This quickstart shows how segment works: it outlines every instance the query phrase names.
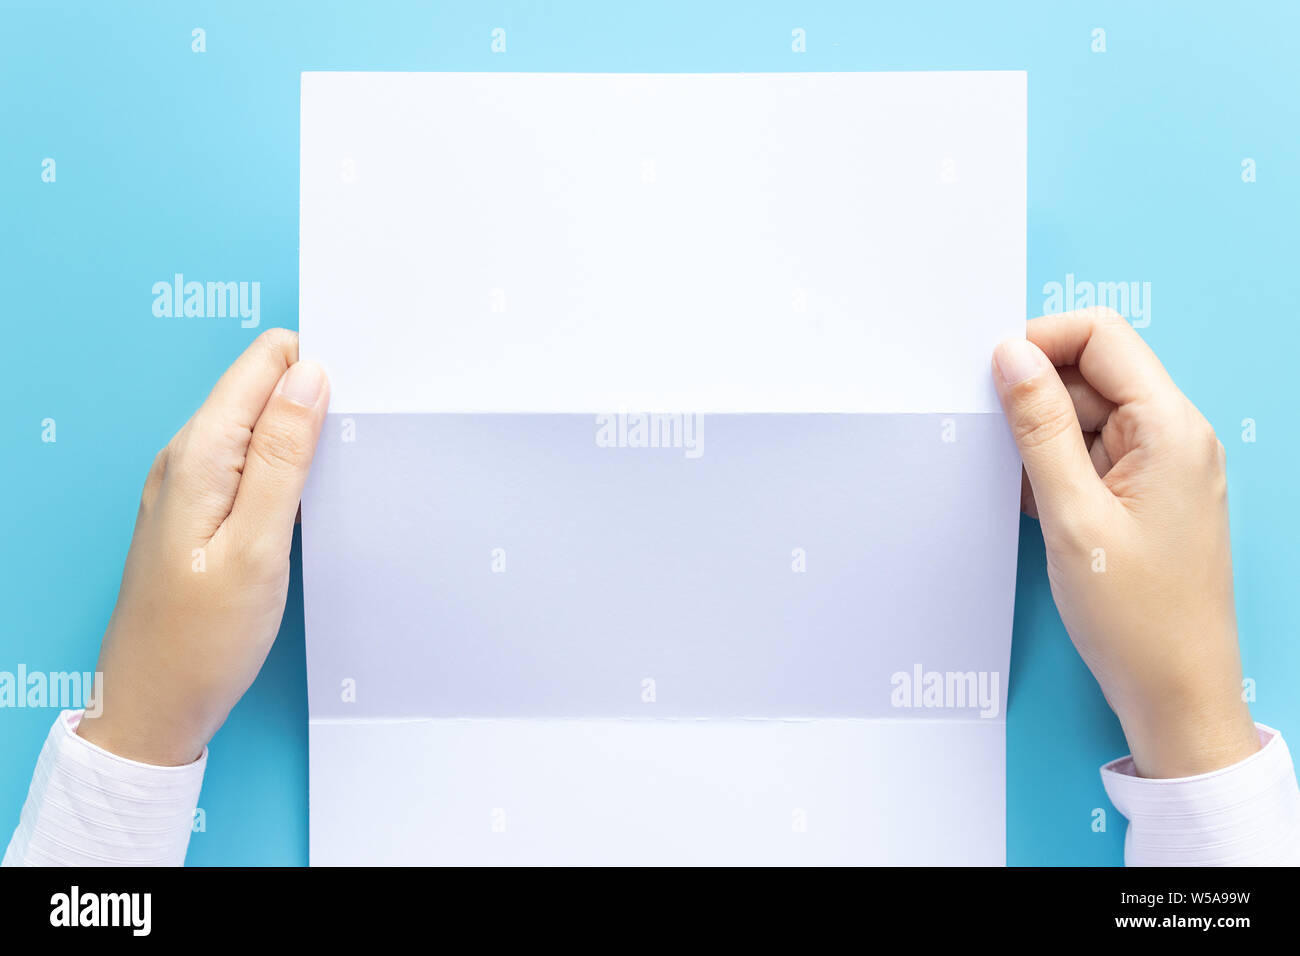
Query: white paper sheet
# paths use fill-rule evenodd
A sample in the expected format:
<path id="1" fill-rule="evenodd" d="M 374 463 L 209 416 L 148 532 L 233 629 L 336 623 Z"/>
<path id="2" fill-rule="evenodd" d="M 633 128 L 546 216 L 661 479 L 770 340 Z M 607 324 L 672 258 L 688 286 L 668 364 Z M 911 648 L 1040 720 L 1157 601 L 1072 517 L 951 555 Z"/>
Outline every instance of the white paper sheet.
<path id="1" fill-rule="evenodd" d="M 302 354 L 325 364 L 334 387 L 331 413 L 304 501 L 304 565 L 311 723 L 313 863 L 1002 862 L 1006 683 L 1015 564 L 1018 467 L 988 375 L 993 344 L 1023 331 L 1025 272 L 1025 75 L 1017 73 L 654 75 L 303 74 L 300 311 Z"/>

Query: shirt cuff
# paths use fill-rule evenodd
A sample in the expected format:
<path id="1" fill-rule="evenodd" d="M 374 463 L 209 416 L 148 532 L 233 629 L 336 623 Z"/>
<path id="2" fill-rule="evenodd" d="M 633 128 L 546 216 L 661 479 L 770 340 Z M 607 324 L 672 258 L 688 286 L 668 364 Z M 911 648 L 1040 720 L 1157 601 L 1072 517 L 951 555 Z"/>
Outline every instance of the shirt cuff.
<path id="1" fill-rule="evenodd" d="M 1291 756 L 1278 730 L 1256 724 L 1262 749 L 1239 762 L 1213 772 L 1187 777 L 1162 779 L 1138 778 L 1131 755 L 1111 762 L 1101 768 L 1102 783 L 1112 803 L 1130 821 L 1125 840 L 1125 865 L 1133 866 L 1300 865 L 1300 793 Z"/>
<path id="2" fill-rule="evenodd" d="M 207 749 L 194 763 L 179 767 L 154 766 L 119 757 L 78 736 L 75 732 L 84 711 L 61 711 L 47 735 L 18 825 L 2 861 L 5 866 L 179 866 L 184 862 L 208 754 Z"/>

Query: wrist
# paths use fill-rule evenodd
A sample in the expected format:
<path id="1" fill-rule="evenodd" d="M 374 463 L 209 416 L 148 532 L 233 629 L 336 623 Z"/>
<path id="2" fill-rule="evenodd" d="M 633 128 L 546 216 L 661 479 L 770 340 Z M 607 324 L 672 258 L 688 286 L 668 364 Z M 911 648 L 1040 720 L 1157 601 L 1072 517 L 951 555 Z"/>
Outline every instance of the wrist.
<path id="1" fill-rule="evenodd" d="M 1238 699 L 1188 707 L 1164 707 L 1149 711 L 1119 715 L 1138 776 L 1156 779 L 1187 777 L 1215 771 L 1239 762 L 1260 749 L 1259 735 L 1246 704 Z"/>
<path id="2" fill-rule="evenodd" d="M 140 763 L 165 767 L 176 767 L 191 764 L 202 756 L 205 745 L 197 742 L 186 735 L 161 733 L 156 726 L 140 725 L 136 726 L 102 715 L 97 717 L 83 716 L 75 730 L 76 735 L 114 755 Z"/>

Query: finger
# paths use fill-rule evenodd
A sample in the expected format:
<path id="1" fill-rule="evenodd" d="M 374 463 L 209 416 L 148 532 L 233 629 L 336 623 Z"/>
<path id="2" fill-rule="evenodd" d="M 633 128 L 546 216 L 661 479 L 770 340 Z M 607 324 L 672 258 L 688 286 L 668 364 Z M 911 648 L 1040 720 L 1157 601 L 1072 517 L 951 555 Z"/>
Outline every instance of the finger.
<path id="1" fill-rule="evenodd" d="M 1085 380 L 1081 372 L 1074 366 L 1065 366 L 1057 369 L 1058 374 L 1072 400 L 1081 429 L 1086 433 L 1100 431 L 1116 406 L 1104 397 Z"/>
<path id="2" fill-rule="evenodd" d="M 994 355 L 994 377 L 997 390 L 1032 489 L 1034 503 L 1041 521 L 1048 523 L 1080 510 L 1088 499 L 1104 491 L 1089 456 L 1070 395 L 1045 354 L 1033 343 L 1020 339 L 1012 339 L 999 344 Z"/>
<path id="3" fill-rule="evenodd" d="M 298 360 L 298 338 L 296 332 L 275 327 L 264 332 L 242 353 L 220 378 L 196 416 L 200 419 L 240 426 L 251 431 L 285 371 Z"/>
<path id="4" fill-rule="evenodd" d="M 1033 492 L 1027 475 L 1022 466 L 1022 471 L 1021 510 L 1028 516 L 1037 520 L 1039 516 L 1036 504 L 1033 498 Z"/>
<path id="5" fill-rule="evenodd" d="M 201 407 L 172 440 L 164 480 L 168 487 L 181 486 L 183 494 L 171 496 L 187 509 L 187 514 L 203 526 L 204 537 L 209 537 L 228 515 L 238 488 L 252 430 L 283 373 L 297 358 L 297 333 L 282 329 L 270 329 L 259 336 L 222 375 Z"/>
<path id="6" fill-rule="evenodd" d="M 1090 436 L 1085 436 L 1090 458 L 1099 477 L 1104 477 L 1109 471 L 1113 464 L 1105 446 L 1105 442 L 1100 432 Z"/>
<path id="7" fill-rule="evenodd" d="M 1154 353 L 1127 321 L 1110 309 L 1090 309 L 1081 311 L 1031 319 L 1027 327 L 1027 337 L 1043 351 L 1054 366 L 1076 366 L 1084 379 L 1104 398 L 1117 405 L 1145 399 L 1154 393 L 1174 388 L 1172 381 Z"/>
<path id="8" fill-rule="evenodd" d="M 292 538 L 294 520 L 328 405 L 329 387 L 323 370 L 313 362 L 301 361 L 289 367 L 271 395 L 253 429 L 245 465 L 229 521 L 239 540 L 266 539 L 272 548 L 287 548 Z"/>
<path id="9" fill-rule="evenodd" d="M 1084 435 L 1085 444 L 1099 476 L 1104 476 L 1112 465 L 1100 435 L 1100 429 L 1104 426 L 1115 406 L 1104 398 L 1083 379 L 1081 374 L 1073 365 L 1056 369 L 1071 398 Z M 1022 484 L 1021 509 L 1027 515 L 1035 519 L 1039 517 L 1031 486 L 1027 475 L 1022 468 Z"/>

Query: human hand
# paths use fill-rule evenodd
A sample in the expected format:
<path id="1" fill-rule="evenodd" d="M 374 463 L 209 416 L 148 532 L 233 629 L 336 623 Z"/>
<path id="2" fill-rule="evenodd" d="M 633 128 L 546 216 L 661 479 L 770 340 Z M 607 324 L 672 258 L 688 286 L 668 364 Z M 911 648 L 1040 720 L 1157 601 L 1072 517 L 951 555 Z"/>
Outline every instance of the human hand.
<path id="1" fill-rule="evenodd" d="M 1243 698 L 1233 595 L 1224 450 L 1207 421 L 1175 385 L 1153 352 L 1123 318 L 1106 308 L 1032 319 L 1027 340 L 1001 342 L 994 355 L 994 379 L 1026 470 L 1023 503 L 1028 514 L 1040 518 L 1052 594 L 1069 635 L 1121 723 L 1140 776 L 1163 778 L 1193 775 L 1233 764 L 1259 749 L 1258 736 Z"/>
<path id="2" fill-rule="evenodd" d="M 98 669 L 103 675 L 102 714 L 81 720 L 78 735 L 113 753 L 150 764 L 181 765 L 195 761 L 257 675 L 276 636 L 285 606 L 295 514 L 328 404 L 328 382 L 319 366 L 298 360 L 297 334 L 272 328 L 258 337 L 223 375 L 204 404 L 157 456 L 146 480 L 119 595 L 101 648 Z"/>

